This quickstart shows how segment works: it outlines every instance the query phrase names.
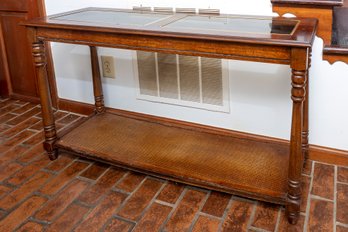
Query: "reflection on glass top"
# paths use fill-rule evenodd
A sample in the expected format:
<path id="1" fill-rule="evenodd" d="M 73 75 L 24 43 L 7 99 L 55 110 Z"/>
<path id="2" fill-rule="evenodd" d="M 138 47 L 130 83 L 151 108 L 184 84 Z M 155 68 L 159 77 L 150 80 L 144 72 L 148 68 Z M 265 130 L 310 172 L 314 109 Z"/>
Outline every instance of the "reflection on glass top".
<path id="1" fill-rule="evenodd" d="M 348 48 L 348 32 L 340 31 L 334 31 L 332 39 L 331 45 L 337 46 L 343 48 Z"/>
<path id="2" fill-rule="evenodd" d="M 64 20 L 84 22 L 97 23 L 116 25 L 133 26 L 144 26 L 146 25 L 168 17 L 168 15 L 164 14 L 157 14 L 145 12 L 131 12 L 109 11 L 104 11 L 91 10 L 87 11 L 73 13 L 68 15 L 60 16 L 51 19 L 60 20 Z"/>
<path id="3" fill-rule="evenodd" d="M 348 8 L 336 8 L 335 11 L 332 30 L 332 40 L 331 44 L 340 47 L 344 48 L 348 48 L 348 23 L 347 25 L 348 17 Z"/>
<path id="4" fill-rule="evenodd" d="M 298 22 L 299 21 L 293 20 L 275 20 L 271 18 L 254 18 L 250 17 L 246 18 L 240 17 L 209 16 L 208 16 L 188 16 L 174 22 L 168 24 L 164 26 L 165 28 L 186 29 L 196 29 L 212 31 L 246 33 L 255 33 L 268 34 L 272 33 L 283 34 L 292 34 L 293 31 Z"/>

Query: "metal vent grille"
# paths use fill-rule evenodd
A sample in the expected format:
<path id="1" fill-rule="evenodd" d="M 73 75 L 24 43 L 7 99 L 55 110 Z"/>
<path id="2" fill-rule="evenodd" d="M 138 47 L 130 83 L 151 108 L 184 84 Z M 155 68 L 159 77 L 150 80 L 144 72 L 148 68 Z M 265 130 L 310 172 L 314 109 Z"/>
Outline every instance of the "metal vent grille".
<path id="1" fill-rule="evenodd" d="M 198 57 L 186 56 L 179 55 L 179 59 L 180 81 L 181 99 L 183 100 L 195 102 L 200 102 L 200 87 L 199 72 Z"/>
<path id="2" fill-rule="evenodd" d="M 201 58 L 202 78 L 202 92 L 203 100 L 202 98 L 203 103 L 205 103 L 215 105 L 222 105 L 223 101 L 223 90 L 222 92 L 223 87 L 222 78 L 218 78 L 222 76 L 221 61 L 220 59 L 205 58 L 203 57 Z"/>
<path id="3" fill-rule="evenodd" d="M 157 96 L 158 94 L 158 89 L 156 75 L 157 77 L 156 70 L 156 66 L 155 53 L 142 52 L 138 52 L 137 55 L 137 60 L 139 71 L 139 84 L 140 94 L 144 95 Z"/>
<path id="4" fill-rule="evenodd" d="M 223 71 L 223 63 L 221 59 L 188 56 L 137 51 L 135 56 L 137 60 L 135 70 L 137 74 L 139 91 L 138 98 L 141 99 L 193 107 L 219 111 L 229 111 L 228 92 L 228 82 L 224 83 L 228 77 Z"/>
<path id="5" fill-rule="evenodd" d="M 157 53 L 158 76 L 159 78 L 159 96 L 161 97 L 178 99 L 179 95 L 178 89 L 177 68 L 177 66 L 176 55 Z"/>

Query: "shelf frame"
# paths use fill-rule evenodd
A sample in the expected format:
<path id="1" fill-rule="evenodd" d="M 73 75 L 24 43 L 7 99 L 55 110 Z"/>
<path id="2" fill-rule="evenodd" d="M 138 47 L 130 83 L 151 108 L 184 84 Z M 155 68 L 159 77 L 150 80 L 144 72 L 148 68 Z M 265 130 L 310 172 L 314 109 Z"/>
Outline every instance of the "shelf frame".
<path id="1" fill-rule="evenodd" d="M 94 159 L 139 172 L 176 181 L 238 195 L 279 204 L 286 205 L 287 193 L 287 187 L 286 183 L 289 155 L 288 143 L 270 143 L 266 141 L 260 141 L 250 138 L 241 139 L 234 136 L 217 134 L 211 131 L 201 131 L 188 127 L 182 127 L 178 124 L 162 120 L 149 120 L 142 118 L 135 118 L 108 112 L 101 114 L 94 115 L 69 129 L 69 133 L 58 136 L 61 138 L 56 143 L 57 148 L 68 152 L 77 153 L 85 158 Z M 276 163 L 277 172 L 267 168 L 271 162 Z M 237 160 L 249 160 L 246 164 Z M 214 159 L 206 163 L 213 154 Z M 256 185 L 255 179 L 260 179 Z M 215 151 L 212 154 L 206 151 Z M 258 157 L 261 153 L 263 158 Z M 114 125 L 112 128 L 107 125 Z"/>

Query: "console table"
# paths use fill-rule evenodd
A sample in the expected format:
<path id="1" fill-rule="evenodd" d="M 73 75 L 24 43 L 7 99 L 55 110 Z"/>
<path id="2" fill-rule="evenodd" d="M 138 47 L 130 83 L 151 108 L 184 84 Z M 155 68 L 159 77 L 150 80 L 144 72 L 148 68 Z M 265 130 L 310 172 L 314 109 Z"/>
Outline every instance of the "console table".
<path id="1" fill-rule="evenodd" d="M 56 159 L 60 150 L 70 151 L 81 156 L 152 175 L 198 186 L 274 203 L 285 205 L 289 222 L 296 223 L 300 211 L 301 189 L 301 174 L 304 158 L 308 150 L 308 88 L 307 81 L 312 46 L 317 26 L 317 20 L 306 18 L 293 18 L 223 15 L 207 12 L 202 14 L 188 13 L 158 12 L 135 10 L 92 8 L 87 8 L 52 16 L 31 20 L 24 23 L 28 30 L 39 84 L 45 137 L 44 147 L 51 159 Z M 293 104 L 290 144 L 278 143 L 235 137 L 223 132 L 205 130 L 160 120 L 150 120 L 137 116 L 130 116 L 114 113 L 104 107 L 101 79 L 96 46 L 196 56 L 253 61 L 290 65 L 292 70 L 292 84 L 291 97 Z M 46 67 L 45 41 L 50 41 L 86 45 L 90 46 L 95 103 L 95 113 L 60 135 L 56 131 Z"/>

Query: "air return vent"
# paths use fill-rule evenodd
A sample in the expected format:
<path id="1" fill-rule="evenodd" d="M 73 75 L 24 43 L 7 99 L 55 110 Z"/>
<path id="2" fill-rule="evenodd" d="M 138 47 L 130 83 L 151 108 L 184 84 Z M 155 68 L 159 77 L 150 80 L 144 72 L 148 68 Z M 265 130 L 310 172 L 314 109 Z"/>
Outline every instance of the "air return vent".
<path id="1" fill-rule="evenodd" d="M 167 54 L 138 51 L 134 53 L 134 64 L 136 80 L 138 91 L 137 97 L 138 99 L 151 101 L 205 109 L 214 111 L 229 112 L 228 87 L 228 62 L 220 59 Z"/>

